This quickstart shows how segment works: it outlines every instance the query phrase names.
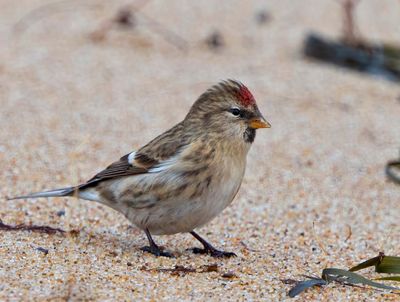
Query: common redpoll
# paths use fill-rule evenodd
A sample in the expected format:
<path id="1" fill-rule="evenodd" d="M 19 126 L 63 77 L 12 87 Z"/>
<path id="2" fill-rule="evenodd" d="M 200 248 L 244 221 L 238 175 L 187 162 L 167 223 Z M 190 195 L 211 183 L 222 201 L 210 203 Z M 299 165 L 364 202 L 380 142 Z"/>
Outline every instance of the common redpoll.
<path id="1" fill-rule="evenodd" d="M 230 257 L 236 254 L 218 250 L 197 234 L 194 230 L 210 221 L 231 203 L 239 189 L 245 170 L 247 154 L 258 128 L 269 128 L 270 124 L 262 116 L 250 91 L 241 83 L 229 79 L 210 88 L 199 97 L 191 108 L 185 119 L 135 152 L 131 152 L 112 164 L 85 183 L 77 186 L 35 193 L 10 199 L 71 196 L 102 203 L 124 214 L 127 219 L 145 232 L 150 245 L 141 249 L 157 256 L 172 256 L 172 254 L 162 250 L 153 240 L 151 234 L 160 235 L 188 232 L 203 244 L 203 249 L 196 248 L 192 250 L 197 253 L 205 253 L 217 257 Z"/>

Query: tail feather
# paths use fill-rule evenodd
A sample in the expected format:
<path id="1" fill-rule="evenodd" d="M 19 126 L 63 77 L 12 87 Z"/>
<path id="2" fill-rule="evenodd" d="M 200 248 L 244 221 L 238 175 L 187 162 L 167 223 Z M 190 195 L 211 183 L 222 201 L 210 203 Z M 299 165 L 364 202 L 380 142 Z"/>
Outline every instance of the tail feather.
<path id="1" fill-rule="evenodd" d="M 7 200 L 13 200 L 22 199 L 33 198 L 50 197 L 54 197 L 71 196 L 75 194 L 77 188 L 75 187 L 66 187 L 68 188 L 64 188 L 46 191 L 33 193 L 26 195 L 7 198 Z"/>

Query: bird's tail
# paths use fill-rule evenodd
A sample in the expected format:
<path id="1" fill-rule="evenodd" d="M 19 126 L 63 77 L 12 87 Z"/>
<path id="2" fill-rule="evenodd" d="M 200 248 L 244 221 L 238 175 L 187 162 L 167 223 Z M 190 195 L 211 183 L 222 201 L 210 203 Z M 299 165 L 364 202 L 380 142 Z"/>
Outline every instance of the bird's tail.
<path id="1" fill-rule="evenodd" d="M 75 196 L 73 195 L 77 194 L 78 196 L 78 188 L 76 187 L 66 187 L 68 188 L 64 188 L 46 191 L 39 192 L 33 193 L 27 195 L 12 197 L 7 198 L 7 200 L 26 199 L 31 198 L 52 197 Z"/>

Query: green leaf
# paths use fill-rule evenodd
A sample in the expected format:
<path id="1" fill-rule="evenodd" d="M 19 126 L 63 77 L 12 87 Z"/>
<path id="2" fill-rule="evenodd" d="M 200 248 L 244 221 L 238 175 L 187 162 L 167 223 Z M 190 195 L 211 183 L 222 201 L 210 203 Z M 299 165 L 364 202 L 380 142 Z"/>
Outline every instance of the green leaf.
<path id="1" fill-rule="evenodd" d="M 376 280 L 380 280 L 395 281 L 399 281 L 400 283 L 400 276 L 398 275 L 394 276 L 383 277 L 375 279 Z"/>
<path id="2" fill-rule="evenodd" d="M 385 256 L 384 253 L 379 253 L 379 255 L 363 262 L 347 270 L 335 268 L 327 268 L 322 271 L 322 278 L 317 278 L 308 276 L 304 276 L 312 280 L 308 280 L 299 282 L 289 291 L 289 297 L 294 297 L 296 296 L 305 290 L 312 287 L 325 285 L 333 281 L 346 285 L 355 285 L 360 284 L 365 286 L 369 286 L 380 289 L 400 291 L 400 288 L 387 285 L 382 283 L 376 282 L 364 277 L 361 275 L 353 272 L 374 266 L 377 273 L 400 273 L 400 257 L 390 256 Z M 383 277 L 374 279 L 374 280 L 389 281 L 395 281 L 400 282 L 400 275 Z"/>
<path id="3" fill-rule="evenodd" d="M 323 270 L 322 275 L 322 279 L 329 281 L 338 281 L 345 282 L 351 284 L 361 284 L 371 286 L 377 288 L 392 290 L 400 290 L 400 288 L 390 286 L 370 280 L 356 273 L 349 271 L 341 269 L 333 268 L 328 268 Z"/>
<path id="4" fill-rule="evenodd" d="M 375 270 L 376 272 L 381 273 L 400 273 L 400 257 L 388 256 L 384 256 L 380 262 L 376 265 Z"/>
<path id="5" fill-rule="evenodd" d="M 375 266 L 379 264 L 382 260 L 383 257 L 385 257 L 383 253 L 380 253 L 378 256 L 365 261 L 349 269 L 349 271 L 353 272 L 356 271 L 373 266 Z"/>

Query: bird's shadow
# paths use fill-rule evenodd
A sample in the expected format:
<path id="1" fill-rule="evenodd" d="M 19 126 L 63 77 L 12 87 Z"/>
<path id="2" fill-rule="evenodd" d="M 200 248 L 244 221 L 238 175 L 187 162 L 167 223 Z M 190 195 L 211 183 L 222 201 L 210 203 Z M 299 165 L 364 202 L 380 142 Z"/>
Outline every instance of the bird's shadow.
<path id="1" fill-rule="evenodd" d="M 141 256 L 145 253 L 140 249 L 149 244 L 148 243 L 145 234 L 140 230 L 130 226 L 127 226 L 123 232 L 119 231 L 115 232 L 107 230 L 99 231 L 94 231 L 84 228 L 80 230 L 77 239 L 80 245 L 86 246 L 90 249 L 95 249 L 97 254 L 108 254 L 111 256 L 115 257 L 127 254 L 133 256 Z M 186 250 L 181 251 L 181 249 L 176 246 L 170 245 L 164 245 L 164 242 L 169 241 L 167 237 L 159 240 L 160 248 L 170 251 L 176 256 L 183 254 Z"/>

